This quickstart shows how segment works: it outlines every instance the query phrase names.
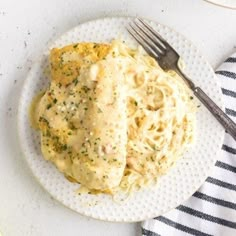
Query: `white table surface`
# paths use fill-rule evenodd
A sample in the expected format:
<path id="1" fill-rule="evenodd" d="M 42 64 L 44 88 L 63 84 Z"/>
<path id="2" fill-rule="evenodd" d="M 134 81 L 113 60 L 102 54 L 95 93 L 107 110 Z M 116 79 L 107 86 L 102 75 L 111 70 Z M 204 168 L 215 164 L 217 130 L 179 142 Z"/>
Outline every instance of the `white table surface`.
<path id="1" fill-rule="evenodd" d="M 84 217 L 66 208 L 56 201 L 37 183 L 25 162 L 21 153 L 17 138 L 16 122 L 17 104 L 22 84 L 32 63 L 41 53 L 49 42 L 55 39 L 64 32 L 82 22 L 99 17 L 119 15 L 136 15 L 148 18 L 169 26 L 184 34 L 189 39 L 201 50 L 203 54 L 215 68 L 227 55 L 236 50 L 236 11 L 222 8 L 212 5 L 201 0 L 50 0 L 0 0 L 0 229 L 4 236 L 69 236 L 88 236 L 92 235 L 101 236 L 129 236 L 140 235 L 140 225 L 102 222 Z"/>

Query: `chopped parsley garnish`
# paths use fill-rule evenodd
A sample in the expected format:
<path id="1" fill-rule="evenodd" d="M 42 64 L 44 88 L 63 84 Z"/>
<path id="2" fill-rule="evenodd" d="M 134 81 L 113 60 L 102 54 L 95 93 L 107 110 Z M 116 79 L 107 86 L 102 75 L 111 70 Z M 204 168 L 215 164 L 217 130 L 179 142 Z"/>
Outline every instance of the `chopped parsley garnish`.
<path id="1" fill-rule="evenodd" d="M 102 111 L 99 107 L 98 109 L 98 113 L 102 113 Z"/>
<path id="2" fill-rule="evenodd" d="M 86 93 L 91 89 L 86 86 L 83 86 L 81 89 Z"/>
<path id="3" fill-rule="evenodd" d="M 48 120 L 41 116 L 39 119 L 39 122 L 43 122 L 47 124 L 48 126 L 49 124 Z"/>
<path id="4" fill-rule="evenodd" d="M 67 150 L 67 145 L 65 144 L 63 145 L 62 146 L 62 150 L 65 150 L 63 151 Z"/>
<path id="5" fill-rule="evenodd" d="M 52 104 L 48 104 L 46 108 L 47 108 L 48 111 L 52 106 Z"/>
<path id="6" fill-rule="evenodd" d="M 74 79 L 73 82 L 75 86 L 78 84 L 78 79 Z"/>

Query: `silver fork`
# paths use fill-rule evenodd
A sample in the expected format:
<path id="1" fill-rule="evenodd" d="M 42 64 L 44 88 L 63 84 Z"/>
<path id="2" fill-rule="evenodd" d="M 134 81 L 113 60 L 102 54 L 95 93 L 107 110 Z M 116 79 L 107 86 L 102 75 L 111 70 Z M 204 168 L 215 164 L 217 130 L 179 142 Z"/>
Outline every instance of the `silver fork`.
<path id="1" fill-rule="evenodd" d="M 188 87 L 192 90 L 194 94 L 206 107 L 214 116 L 231 136 L 236 140 L 236 125 L 217 105 L 201 88 L 195 85 L 193 81 L 184 74 L 179 66 L 179 61 L 180 57 L 178 53 L 171 47 L 167 41 L 163 39 L 161 35 L 157 32 L 148 24 L 143 20 L 137 17 L 130 25 L 127 29 L 129 32 L 144 49 L 151 56 L 157 61 L 161 68 L 165 71 L 173 70 L 183 78 Z"/>

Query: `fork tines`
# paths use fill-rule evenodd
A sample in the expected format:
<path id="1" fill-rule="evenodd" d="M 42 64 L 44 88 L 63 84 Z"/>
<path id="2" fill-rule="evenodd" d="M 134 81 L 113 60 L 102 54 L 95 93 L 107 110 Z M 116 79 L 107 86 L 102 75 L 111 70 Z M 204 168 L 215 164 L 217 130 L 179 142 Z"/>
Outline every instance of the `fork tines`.
<path id="1" fill-rule="evenodd" d="M 129 32 L 136 40 L 147 52 L 149 54 L 157 58 L 165 54 L 168 47 L 168 46 L 163 38 L 149 25 L 143 20 L 137 17 L 134 21 L 129 24 L 130 27 L 126 29 L 129 31 Z"/>

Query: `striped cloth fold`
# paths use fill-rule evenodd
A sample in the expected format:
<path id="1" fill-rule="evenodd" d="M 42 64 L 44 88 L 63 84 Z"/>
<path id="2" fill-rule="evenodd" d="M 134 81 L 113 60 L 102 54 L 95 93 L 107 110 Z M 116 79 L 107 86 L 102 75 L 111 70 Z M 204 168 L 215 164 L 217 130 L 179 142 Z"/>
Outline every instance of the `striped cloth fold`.
<path id="1" fill-rule="evenodd" d="M 176 208 L 161 216 L 142 222 L 142 236 L 185 236 L 189 235 L 204 236 L 236 236 L 236 143 L 230 135 L 226 131 L 224 141 L 220 155 L 211 174 L 197 192 L 184 203 Z M 221 84 L 227 115 L 231 117 L 236 123 L 236 52 L 220 66 L 216 72 L 216 74 Z"/>

